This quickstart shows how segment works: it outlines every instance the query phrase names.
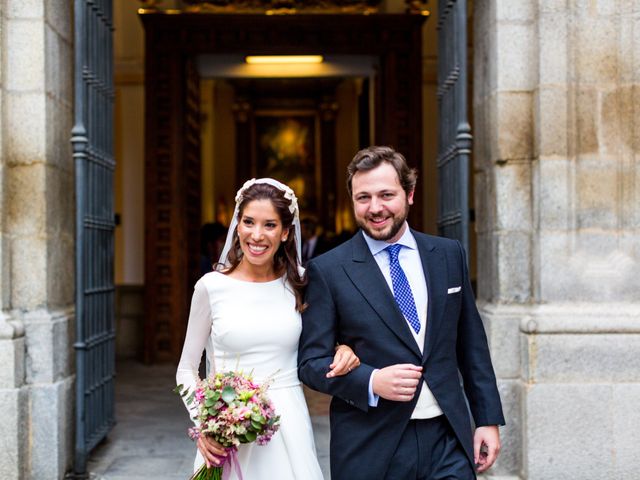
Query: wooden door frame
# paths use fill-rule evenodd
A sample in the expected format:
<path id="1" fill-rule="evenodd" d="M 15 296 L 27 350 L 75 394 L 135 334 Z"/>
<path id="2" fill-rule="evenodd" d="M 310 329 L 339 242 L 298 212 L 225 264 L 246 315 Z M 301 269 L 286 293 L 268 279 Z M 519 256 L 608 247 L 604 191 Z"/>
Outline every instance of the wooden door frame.
<path id="1" fill-rule="evenodd" d="M 411 14 L 309 14 L 281 15 L 185 13 L 169 14 L 159 12 L 141 14 L 145 32 L 145 362 L 176 361 L 179 357 L 185 332 L 194 274 L 190 266 L 199 250 L 190 251 L 193 241 L 188 238 L 189 215 L 194 215 L 185 192 L 185 135 L 188 91 L 187 65 L 199 54 L 341 54 L 374 56 L 378 58 L 379 71 L 375 83 L 375 140 L 377 144 L 391 145 L 404 154 L 411 165 L 417 168 L 422 162 L 422 27 L 425 17 Z M 414 208 L 411 212 L 411 223 L 418 229 L 421 225 L 421 211 Z M 416 205 L 422 204 L 417 192 Z"/>

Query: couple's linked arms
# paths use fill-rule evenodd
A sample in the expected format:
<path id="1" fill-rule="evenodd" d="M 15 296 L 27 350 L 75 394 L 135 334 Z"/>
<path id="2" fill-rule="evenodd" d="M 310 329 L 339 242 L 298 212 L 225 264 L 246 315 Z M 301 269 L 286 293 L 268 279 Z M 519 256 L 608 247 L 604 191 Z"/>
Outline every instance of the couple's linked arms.
<path id="1" fill-rule="evenodd" d="M 335 353 L 332 362 L 328 365 L 329 370 L 325 377 L 331 378 L 345 375 L 360 366 L 360 360 L 351 348 L 347 345 L 339 345 L 335 347 Z"/>
<path id="2" fill-rule="evenodd" d="M 309 306 L 303 314 L 303 328 L 299 343 L 298 362 L 298 373 L 300 380 L 314 390 L 338 397 L 347 403 L 363 410 L 368 411 L 368 386 L 373 367 L 364 363 L 347 375 L 337 377 L 330 377 L 328 368 L 334 352 L 334 346 L 340 341 L 337 337 L 337 315 L 331 292 L 324 278 L 319 272 L 315 262 L 310 262 L 306 270 L 307 279 L 309 283 L 306 294 L 306 302 Z M 350 345 L 356 351 L 358 345 Z"/>

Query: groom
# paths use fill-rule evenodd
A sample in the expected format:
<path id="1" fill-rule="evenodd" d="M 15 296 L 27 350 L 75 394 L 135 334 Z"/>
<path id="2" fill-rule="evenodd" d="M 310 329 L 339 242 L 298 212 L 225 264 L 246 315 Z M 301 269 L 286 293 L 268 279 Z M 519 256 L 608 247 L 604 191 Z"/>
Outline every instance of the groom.
<path id="1" fill-rule="evenodd" d="M 498 425 L 505 424 L 486 337 L 470 286 L 463 248 L 458 241 L 425 235 L 410 229 L 406 221 L 415 190 L 416 172 L 408 167 L 403 155 L 388 147 L 369 147 L 357 153 L 348 168 L 348 186 L 360 231 L 350 240 L 310 262 L 307 268 L 308 284 L 298 360 L 300 379 L 311 388 L 334 396 L 331 405 L 331 479 L 472 479 L 494 463 L 500 447 Z M 327 373 L 337 343 L 350 345 L 363 363 L 346 376 L 332 378 Z"/>

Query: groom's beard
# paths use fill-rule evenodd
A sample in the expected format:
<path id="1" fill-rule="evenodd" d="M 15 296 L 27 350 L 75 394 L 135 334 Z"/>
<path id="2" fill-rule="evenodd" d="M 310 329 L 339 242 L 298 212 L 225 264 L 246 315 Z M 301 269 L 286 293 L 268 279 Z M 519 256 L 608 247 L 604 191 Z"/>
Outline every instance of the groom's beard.
<path id="1" fill-rule="evenodd" d="M 368 236 L 376 240 L 387 241 L 393 238 L 400 230 L 404 224 L 409 214 L 409 204 L 407 201 L 404 211 L 395 216 L 393 216 L 391 225 L 382 230 L 372 230 L 366 220 L 369 218 L 375 219 L 389 215 L 389 211 L 385 211 L 382 215 L 368 215 L 365 219 L 357 218 L 356 216 L 356 223 Z"/>

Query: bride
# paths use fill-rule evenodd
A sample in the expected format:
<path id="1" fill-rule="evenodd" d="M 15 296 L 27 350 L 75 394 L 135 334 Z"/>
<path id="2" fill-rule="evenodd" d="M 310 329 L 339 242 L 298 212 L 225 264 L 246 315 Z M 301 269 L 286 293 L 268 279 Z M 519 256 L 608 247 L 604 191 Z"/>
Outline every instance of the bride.
<path id="1" fill-rule="evenodd" d="M 316 455 L 310 419 L 297 372 L 297 351 L 301 325 L 301 313 L 304 309 L 303 291 L 305 282 L 300 264 L 300 226 L 297 199 L 289 187 L 273 179 L 265 178 L 247 181 L 237 193 L 234 215 L 217 270 L 202 277 L 195 285 L 184 346 L 176 377 L 177 383 L 192 389 L 196 382 L 199 362 L 204 348 L 210 367 L 221 371 L 238 369 L 252 374 L 258 384 L 272 377 L 268 394 L 281 418 L 280 429 L 266 446 L 259 446 L 254 443 L 239 446 L 238 457 L 243 477 L 251 480 L 270 479 L 323 479 Z M 210 437 L 202 436 L 197 442 L 196 471 L 204 462 L 209 466 L 218 465 L 226 451 Z M 348 346 L 338 346 L 332 365 L 327 365 L 327 377 L 346 375 L 361 362 Z"/>

